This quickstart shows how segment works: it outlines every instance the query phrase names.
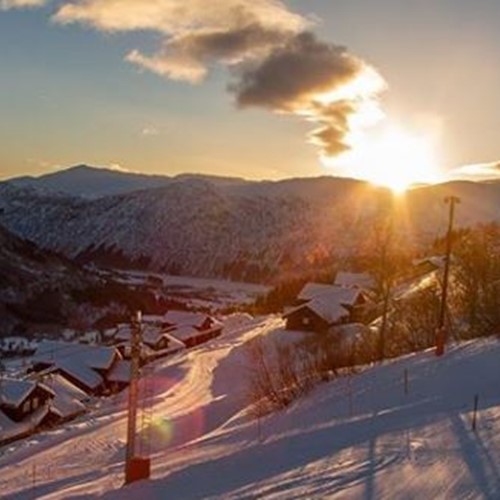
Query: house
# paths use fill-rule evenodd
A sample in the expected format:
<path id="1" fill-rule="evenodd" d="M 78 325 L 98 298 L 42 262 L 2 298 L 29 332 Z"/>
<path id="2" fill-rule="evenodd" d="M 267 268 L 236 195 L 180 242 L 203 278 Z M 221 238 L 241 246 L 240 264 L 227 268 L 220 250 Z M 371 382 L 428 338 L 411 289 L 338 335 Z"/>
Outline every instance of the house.
<path id="1" fill-rule="evenodd" d="M 51 372 L 58 372 L 79 388 L 89 394 L 97 395 L 106 392 L 108 388 L 107 377 L 115 364 L 123 357 L 115 346 L 95 346 L 83 344 L 43 340 L 39 345 L 32 359 L 33 370 L 39 372 L 45 370 Z"/>
<path id="2" fill-rule="evenodd" d="M 335 325 L 357 322 L 363 315 L 365 309 L 371 302 L 363 291 L 355 288 L 332 287 L 331 285 L 329 290 L 324 289 L 319 295 L 314 296 L 311 300 L 291 309 L 284 314 L 286 321 L 286 328 L 289 330 L 302 330 L 320 332 L 324 332 Z"/>
<path id="3" fill-rule="evenodd" d="M 170 310 L 163 317 L 163 326 L 168 327 L 191 326 L 201 331 L 210 329 L 217 324 L 217 320 L 209 315 L 202 313 L 197 313 L 186 311 Z"/>
<path id="4" fill-rule="evenodd" d="M 219 336 L 222 331 L 222 325 L 217 325 L 211 329 L 201 331 L 192 326 L 186 325 L 184 326 L 180 326 L 176 328 L 168 330 L 168 334 L 175 338 L 176 340 L 181 342 L 188 348 L 197 346 Z"/>
<path id="5" fill-rule="evenodd" d="M 432 256 L 418 259 L 412 261 L 413 267 L 412 277 L 420 276 L 444 269 L 445 264 L 446 260 L 446 256 Z"/>
<path id="6" fill-rule="evenodd" d="M 41 408 L 47 406 L 50 401 L 55 395 L 52 389 L 41 383 L 29 380 L 21 380 L 10 378 L 0 378 L 0 410 L 11 420 L 15 422 L 19 422 L 32 415 Z"/>
<path id="7" fill-rule="evenodd" d="M 58 421 L 63 422 L 68 421 L 86 412 L 86 404 L 89 399 L 87 393 L 77 387 L 59 373 L 51 373 L 42 377 L 43 384 L 54 392 L 54 397 L 50 403 L 50 411 Z"/>

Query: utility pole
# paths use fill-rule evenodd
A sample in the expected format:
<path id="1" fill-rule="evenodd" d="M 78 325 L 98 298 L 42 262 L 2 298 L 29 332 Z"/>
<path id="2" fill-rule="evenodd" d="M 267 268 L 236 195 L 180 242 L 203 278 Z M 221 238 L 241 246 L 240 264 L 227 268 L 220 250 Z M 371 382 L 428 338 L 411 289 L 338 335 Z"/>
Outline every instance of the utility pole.
<path id="1" fill-rule="evenodd" d="M 436 356 L 442 356 L 444 353 L 444 348 L 447 335 L 446 334 L 445 320 L 446 314 L 446 307 L 448 287 L 449 278 L 450 262 L 452 246 L 452 236 L 455 211 L 455 204 L 460 203 L 460 199 L 455 196 L 450 196 L 445 198 L 445 203 L 449 203 L 450 207 L 449 214 L 449 219 L 446 243 L 446 252 L 444 272 L 443 281 L 441 301 L 439 319 L 439 323 L 436 332 Z"/>
<path id="2" fill-rule="evenodd" d="M 131 355 L 130 376 L 128 406 L 127 439 L 125 470 L 125 482 L 130 484 L 134 479 L 133 467 L 135 454 L 136 428 L 138 393 L 139 362 L 141 351 L 140 343 L 141 341 L 141 322 L 142 316 L 139 310 L 132 319 L 131 344 Z"/>

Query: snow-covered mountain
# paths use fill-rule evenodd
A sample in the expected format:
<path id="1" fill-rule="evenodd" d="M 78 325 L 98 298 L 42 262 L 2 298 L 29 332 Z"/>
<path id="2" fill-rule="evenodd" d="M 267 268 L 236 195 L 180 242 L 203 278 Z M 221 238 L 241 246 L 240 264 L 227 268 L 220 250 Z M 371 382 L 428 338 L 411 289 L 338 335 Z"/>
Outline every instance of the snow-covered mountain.
<path id="1" fill-rule="evenodd" d="M 76 196 L 93 199 L 111 195 L 121 194 L 139 190 L 166 186 L 177 180 L 192 178 L 206 178 L 202 176 L 186 174 L 175 177 L 156 175 L 147 175 L 119 170 L 94 167 L 86 165 L 78 165 L 73 167 L 36 177 L 24 176 L 11 179 L 6 182 L 11 186 L 23 188 L 32 188 L 43 193 Z M 222 178 L 206 176 L 207 179 L 219 184 L 242 182 L 238 179 Z"/>
<path id="2" fill-rule="evenodd" d="M 326 267 L 332 260 L 354 252 L 366 238 L 376 216 L 386 211 L 389 203 L 397 204 L 397 228 L 412 241 L 428 243 L 445 233 L 449 211 L 442 200 L 451 194 L 459 196 L 462 202 L 457 209 L 456 220 L 458 225 L 468 225 L 500 219 L 500 183 L 456 182 L 414 189 L 404 198 L 391 198 L 387 191 L 359 181 L 329 177 L 297 179 L 275 182 L 256 182 L 184 176 L 169 180 L 165 186 L 91 199 L 58 195 L 32 187 L 20 187 L 10 182 L 0 184 L 0 221 L 12 231 L 48 249 L 55 250 L 79 261 L 140 267 L 177 274 L 226 277 L 249 280 L 271 279 L 277 276 L 303 274 L 307 271 Z"/>

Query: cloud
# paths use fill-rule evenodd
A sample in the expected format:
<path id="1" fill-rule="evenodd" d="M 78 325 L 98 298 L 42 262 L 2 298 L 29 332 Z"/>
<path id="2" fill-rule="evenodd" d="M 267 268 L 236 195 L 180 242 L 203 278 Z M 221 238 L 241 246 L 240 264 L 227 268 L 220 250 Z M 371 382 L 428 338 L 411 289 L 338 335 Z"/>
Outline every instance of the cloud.
<path id="1" fill-rule="evenodd" d="M 494 162 L 492 163 L 476 164 L 463 166 L 450 171 L 449 175 L 450 179 L 456 180 L 460 179 L 481 181 L 486 180 L 495 180 L 500 179 L 500 162 Z"/>
<path id="2" fill-rule="evenodd" d="M 373 105 L 384 86 L 383 80 L 373 68 L 341 46 L 321 41 L 310 31 L 313 26 L 311 20 L 293 12 L 280 0 L 220 0 L 208 3 L 203 0 L 80 0 L 62 2 L 53 17 L 59 23 L 83 23 L 107 32 L 149 30 L 160 34 L 162 41 L 157 49 L 149 53 L 132 49 L 126 56 L 127 61 L 169 79 L 200 85 L 214 66 L 222 66 L 229 70 L 231 80 L 228 89 L 234 96 L 239 108 L 260 107 L 275 113 L 294 115 L 313 123 L 315 127 L 309 137 L 310 142 L 320 147 L 322 156 L 339 155 L 348 149 L 353 128 L 364 124 L 360 118 L 367 106 Z"/>
<path id="3" fill-rule="evenodd" d="M 0 0 L 0 10 L 6 10 L 18 8 L 29 8 L 38 7 L 42 6 L 46 4 L 48 0 Z"/>
<path id="4" fill-rule="evenodd" d="M 156 128 L 155 127 L 147 126 L 148 127 L 144 127 L 141 131 L 141 135 L 145 137 L 156 136 L 160 135 L 160 131 Z"/>

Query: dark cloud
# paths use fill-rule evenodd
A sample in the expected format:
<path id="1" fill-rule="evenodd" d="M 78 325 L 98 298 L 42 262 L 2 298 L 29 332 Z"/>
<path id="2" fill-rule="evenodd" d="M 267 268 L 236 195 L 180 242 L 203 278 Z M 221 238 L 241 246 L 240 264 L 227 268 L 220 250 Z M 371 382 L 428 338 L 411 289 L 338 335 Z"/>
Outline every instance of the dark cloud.
<path id="1" fill-rule="evenodd" d="M 318 94 L 329 92 L 344 85 L 355 78 L 361 70 L 363 65 L 358 59 L 350 55 L 344 47 L 328 44 L 318 41 L 312 33 L 305 32 L 294 36 L 283 46 L 276 49 L 257 65 L 242 71 L 239 80 L 230 86 L 230 90 L 236 94 L 238 105 L 243 107 L 250 106 L 260 106 L 277 110 L 293 112 L 305 104 L 309 106 Z"/>

